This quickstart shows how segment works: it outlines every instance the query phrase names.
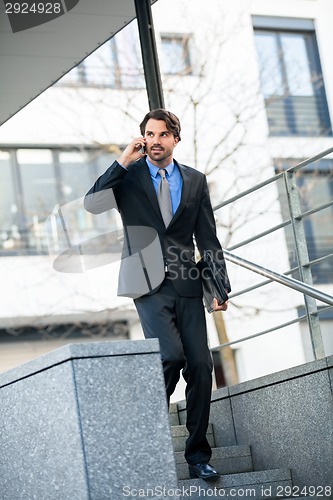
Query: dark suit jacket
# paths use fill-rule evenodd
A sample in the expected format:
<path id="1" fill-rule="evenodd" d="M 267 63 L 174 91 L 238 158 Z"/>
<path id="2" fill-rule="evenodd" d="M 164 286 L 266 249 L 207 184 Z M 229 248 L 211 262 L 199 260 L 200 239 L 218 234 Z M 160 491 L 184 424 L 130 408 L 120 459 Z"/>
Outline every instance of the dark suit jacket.
<path id="1" fill-rule="evenodd" d="M 156 292 L 164 278 L 164 259 L 168 266 L 170 277 L 179 296 L 196 297 L 202 296 L 201 278 L 195 265 L 193 236 L 201 255 L 206 251 L 212 252 L 222 272 L 226 291 L 231 290 L 221 246 L 216 235 L 216 227 L 205 175 L 192 168 L 175 162 L 179 169 L 183 180 L 182 194 L 180 204 L 168 227 L 165 227 L 160 211 L 156 194 L 145 159 L 143 158 L 132 163 L 125 169 L 115 161 L 88 192 L 85 198 L 85 208 L 91 213 L 100 213 L 112 207 L 110 189 L 112 189 L 124 225 L 125 239 L 122 265 L 128 260 L 129 268 L 126 273 L 125 266 L 121 267 L 119 280 L 121 290 L 118 289 L 118 294 L 133 297 Z M 141 268 L 141 278 L 144 277 L 145 285 L 144 289 L 137 291 L 133 283 L 138 266 Z M 141 251 L 150 246 L 146 257 Z M 150 279 L 153 272 L 156 279 Z M 128 257 L 134 257 L 130 263 Z M 156 247 L 156 241 L 160 250 Z"/>

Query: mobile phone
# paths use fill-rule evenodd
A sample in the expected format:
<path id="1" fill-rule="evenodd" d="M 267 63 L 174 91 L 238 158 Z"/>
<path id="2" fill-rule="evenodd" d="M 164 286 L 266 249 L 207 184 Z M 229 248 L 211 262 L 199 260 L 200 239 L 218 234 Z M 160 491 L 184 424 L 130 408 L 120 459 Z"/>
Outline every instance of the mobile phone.
<path id="1" fill-rule="evenodd" d="M 142 154 L 145 154 L 146 152 L 146 147 L 144 146 L 138 151 Z"/>

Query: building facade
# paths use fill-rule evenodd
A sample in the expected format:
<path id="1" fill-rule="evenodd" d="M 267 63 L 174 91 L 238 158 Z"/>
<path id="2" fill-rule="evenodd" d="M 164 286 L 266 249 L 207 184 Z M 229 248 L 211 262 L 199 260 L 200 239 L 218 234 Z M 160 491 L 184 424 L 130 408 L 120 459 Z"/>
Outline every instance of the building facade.
<path id="1" fill-rule="evenodd" d="M 140 326 L 131 301 L 116 296 L 118 262 L 116 254 L 96 267 L 59 273 L 54 264 L 58 256 L 72 245 L 96 239 L 95 253 L 108 253 L 101 245 L 103 235 L 109 234 L 114 242 L 122 238 L 119 216 L 112 212 L 95 217 L 85 212 L 80 202 L 86 191 L 132 138 L 139 134 L 138 124 L 148 109 L 137 28 L 134 21 L 92 54 L 0 128 L 0 264 L 2 280 L 0 322 L 0 371 L 9 368 L 66 342 L 123 338 L 141 338 Z M 207 174 L 214 206 L 332 146 L 333 72 L 331 53 L 333 38 L 330 22 L 333 10 L 330 0 L 236 0 L 232 2 L 171 0 L 159 0 L 152 8 L 153 12 L 166 106 L 180 117 L 182 124 L 182 140 L 175 150 L 176 159 Z M 286 218 L 287 201 L 280 182 L 215 211 L 222 247 L 235 249 L 235 253 L 282 274 L 295 265 L 295 253 L 289 227 L 245 246 L 238 245 L 270 225 L 281 224 Z M 233 265 L 228 265 L 235 296 L 224 319 L 228 340 L 237 340 L 302 315 L 302 295 L 274 283 L 237 298 L 237 291 L 258 283 L 258 277 Z M 297 322 L 281 330 L 235 345 L 234 352 L 240 382 L 312 360 L 306 323 Z M 330 205 L 333 193 L 333 154 L 303 169 L 297 179 L 303 210 L 311 210 L 321 201 L 329 205 L 320 215 L 313 213 L 304 223 L 310 260 L 316 260 L 331 252 L 333 245 L 333 209 Z M 314 286 L 333 294 L 333 260 L 327 259 L 311 267 Z M 327 356 L 333 352 L 330 334 L 333 323 L 332 313 L 328 311 L 320 318 Z M 212 317 L 208 317 L 211 347 L 221 343 Z M 65 227 L 59 228 L 59 206 L 67 217 Z"/>

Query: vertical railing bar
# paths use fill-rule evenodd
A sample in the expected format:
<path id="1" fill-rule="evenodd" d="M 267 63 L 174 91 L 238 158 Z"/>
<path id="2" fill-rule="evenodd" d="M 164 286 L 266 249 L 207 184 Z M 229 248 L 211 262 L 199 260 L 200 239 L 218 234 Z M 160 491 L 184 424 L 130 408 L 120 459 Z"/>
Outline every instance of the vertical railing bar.
<path id="1" fill-rule="evenodd" d="M 296 256 L 299 268 L 299 273 L 302 281 L 311 286 L 313 285 L 312 272 L 309 263 L 309 259 L 306 238 L 304 230 L 303 221 L 300 217 L 301 213 L 300 201 L 296 183 L 295 174 L 295 170 L 289 170 L 284 173 L 285 187 L 287 195 L 288 205 L 292 225 L 294 241 L 296 252 Z M 321 332 L 317 306 L 315 299 L 304 294 L 304 301 L 310 334 L 313 352 L 315 359 L 323 358 L 325 354 Z"/>

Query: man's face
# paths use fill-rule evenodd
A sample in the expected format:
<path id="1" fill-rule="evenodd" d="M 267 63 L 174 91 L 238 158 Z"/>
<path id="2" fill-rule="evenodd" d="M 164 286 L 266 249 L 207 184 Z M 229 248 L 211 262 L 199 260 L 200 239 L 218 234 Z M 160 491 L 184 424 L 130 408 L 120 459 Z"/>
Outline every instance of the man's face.
<path id="1" fill-rule="evenodd" d="M 167 166 L 172 160 L 173 151 L 179 140 L 166 128 L 166 123 L 162 120 L 149 119 L 146 125 L 145 133 L 146 145 L 146 151 L 149 158 L 152 163 L 161 168 Z"/>

